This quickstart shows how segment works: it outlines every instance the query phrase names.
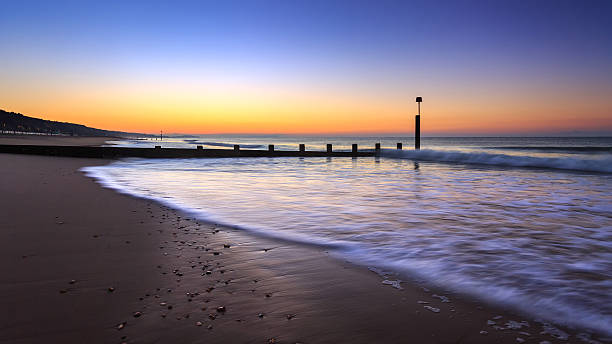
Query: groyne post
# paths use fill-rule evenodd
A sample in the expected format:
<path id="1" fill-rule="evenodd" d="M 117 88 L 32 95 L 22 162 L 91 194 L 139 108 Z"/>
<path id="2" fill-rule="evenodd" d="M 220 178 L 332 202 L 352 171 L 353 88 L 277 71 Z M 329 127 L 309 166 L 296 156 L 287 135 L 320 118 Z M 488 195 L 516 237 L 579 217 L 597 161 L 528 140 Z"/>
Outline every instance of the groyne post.
<path id="1" fill-rule="evenodd" d="M 197 150 L 203 150 L 203 146 L 199 145 L 197 146 Z"/>
<path id="2" fill-rule="evenodd" d="M 422 101 L 422 97 L 416 97 L 416 101 L 418 105 L 418 113 L 415 117 L 415 149 L 418 150 L 420 149 L 420 105 Z"/>
<path id="3" fill-rule="evenodd" d="M 375 150 L 378 154 L 380 152 L 381 148 L 381 144 L 379 143 L 375 143 Z"/>
<path id="4" fill-rule="evenodd" d="M 234 151 L 239 151 L 240 149 L 240 145 L 234 145 Z"/>
<path id="5" fill-rule="evenodd" d="M 305 144 L 299 144 L 299 151 L 301 152 L 305 152 Z"/>
<path id="6" fill-rule="evenodd" d="M 397 143 L 397 148 L 398 150 L 402 150 L 403 148 L 402 147 L 402 143 L 400 142 Z"/>
<path id="7" fill-rule="evenodd" d="M 274 150 L 274 146 L 275 145 L 272 144 L 268 145 L 268 150 L 271 152 L 275 151 Z"/>
<path id="8" fill-rule="evenodd" d="M 326 147 L 327 147 L 326 149 L 328 153 L 331 153 L 332 151 L 332 144 L 327 144 Z"/>
<path id="9" fill-rule="evenodd" d="M 358 149 L 358 145 L 356 144 L 352 144 L 352 153 L 357 153 Z"/>

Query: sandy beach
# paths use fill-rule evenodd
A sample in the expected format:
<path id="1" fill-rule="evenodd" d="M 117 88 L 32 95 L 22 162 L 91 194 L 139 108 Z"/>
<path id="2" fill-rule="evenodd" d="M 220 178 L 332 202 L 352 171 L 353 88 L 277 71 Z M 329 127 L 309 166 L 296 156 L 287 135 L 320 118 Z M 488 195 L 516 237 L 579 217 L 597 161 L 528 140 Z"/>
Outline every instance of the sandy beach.
<path id="1" fill-rule="evenodd" d="M 363 267 L 332 257 L 325 249 L 256 237 L 238 230 L 196 220 L 189 216 L 147 200 L 133 198 L 102 187 L 78 170 L 83 167 L 111 163 L 106 160 L 0 154 L 0 210 L 0 264 L 3 272 L 0 284 L 0 307 L 4 309 L 0 323 L 0 342 L 7 343 L 222 343 L 477 343 L 558 342 L 533 321 L 495 307 L 474 302 L 448 292 L 406 281 L 398 289 L 383 283 L 384 277 Z M 83 144 L 96 144 L 92 138 L 83 140 Z M 79 142 L 77 137 L 65 142 Z"/>

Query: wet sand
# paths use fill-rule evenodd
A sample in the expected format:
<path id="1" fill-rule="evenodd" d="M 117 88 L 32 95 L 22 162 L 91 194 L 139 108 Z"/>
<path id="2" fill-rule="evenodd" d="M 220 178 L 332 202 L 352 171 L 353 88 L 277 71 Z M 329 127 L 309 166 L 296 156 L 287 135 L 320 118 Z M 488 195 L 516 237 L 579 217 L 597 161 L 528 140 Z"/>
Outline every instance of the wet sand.
<path id="1" fill-rule="evenodd" d="M 20 343 L 79 342 L 102 343 L 374 343 L 518 343 L 517 338 L 534 343 L 559 341 L 547 334 L 540 334 L 542 326 L 532 321 L 488 305 L 481 305 L 450 293 L 425 289 L 416 283 L 403 282 L 401 290 L 382 283 L 385 278 L 369 270 L 335 258 L 323 249 L 255 237 L 241 231 L 191 219 L 186 215 L 147 200 L 133 198 L 101 187 L 77 170 L 82 167 L 109 163 L 105 160 L 0 154 L 0 207 L 2 214 L 0 221 L 0 305 L 3 310 L 0 321 L 0 342 Z M 515 326 L 526 320 L 530 325 L 518 329 L 500 329 Z M 451 299 L 448 303 L 435 295 L 442 295 Z"/>

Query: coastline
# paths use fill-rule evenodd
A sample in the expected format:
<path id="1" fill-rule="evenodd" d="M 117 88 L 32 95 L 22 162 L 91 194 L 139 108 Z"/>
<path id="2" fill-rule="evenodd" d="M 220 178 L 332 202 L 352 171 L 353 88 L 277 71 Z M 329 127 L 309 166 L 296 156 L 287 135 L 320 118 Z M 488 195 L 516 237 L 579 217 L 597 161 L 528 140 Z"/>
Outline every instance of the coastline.
<path id="1" fill-rule="evenodd" d="M 0 293 L 7 316 L 1 323 L 0 340 L 14 343 L 47 342 L 206 342 L 303 342 L 310 343 L 333 342 L 504 343 L 516 343 L 518 338 L 531 342 L 561 342 L 547 334 L 542 335 L 540 325 L 528 320 L 530 327 L 495 330 L 491 321 L 502 327 L 511 320 L 520 325 L 524 318 L 488 305 L 482 305 L 452 294 L 426 290 L 417 284 L 405 282 L 400 291 L 382 283 L 383 278 L 365 268 L 332 257 L 323 249 L 258 237 L 233 229 L 191 219 L 187 215 L 148 200 L 134 198 L 101 187 L 78 171 L 82 167 L 109 163 L 109 160 L 25 156 L 2 154 L 2 198 L 0 205 L 10 216 L 2 219 L 2 261 L 4 276 Z M 445 302 L 433 294 L 448 296 L 451 302 Z"/>

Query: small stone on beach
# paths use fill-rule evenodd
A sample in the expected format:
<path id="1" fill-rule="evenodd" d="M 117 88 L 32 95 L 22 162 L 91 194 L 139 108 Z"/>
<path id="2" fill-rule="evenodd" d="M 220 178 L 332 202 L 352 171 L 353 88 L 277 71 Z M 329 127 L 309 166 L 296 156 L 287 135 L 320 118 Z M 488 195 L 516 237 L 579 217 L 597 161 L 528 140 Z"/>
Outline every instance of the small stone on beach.
<path id="1" fill-rule="evenodd" d="M 431 311 L 431 312 L 438 313 L 440 312 L 440 309 L 435 307 L 429 306 L 424 306 L 424 308 Z"/>
<path id="2" fill-rule="evenodd" d="M 138 312 L 134 312 L 133 315 L 136 319 L 137 318 L 141 316 L 142 314 L 141 312 L 137 311 Z"/>

